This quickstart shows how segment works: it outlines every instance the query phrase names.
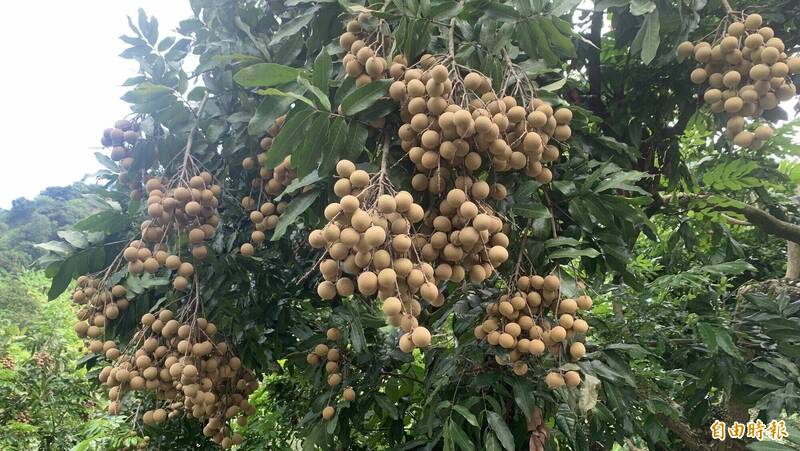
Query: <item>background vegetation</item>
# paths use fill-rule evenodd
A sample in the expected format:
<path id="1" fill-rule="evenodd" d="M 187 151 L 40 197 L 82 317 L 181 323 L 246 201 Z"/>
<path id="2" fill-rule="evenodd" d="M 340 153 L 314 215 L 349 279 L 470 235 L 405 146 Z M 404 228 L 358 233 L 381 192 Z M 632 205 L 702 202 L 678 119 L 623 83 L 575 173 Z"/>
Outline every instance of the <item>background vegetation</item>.
<path id="1" fill-rule="evenodd" d="M 291 201 L 305 206 L 278 238 L 247 259 L 237 252 L 251 230 L 238 200 L 249 190 L 240 162 L 254 151 L 263 132 L 307 90 L 292 80 L 277 87 L 291 97 L 271 96 L 236 81 L 235 73 L 256 63 L 271 62 L 295 68 L 300 78 L 318 74 L 326 54 L 333 62 L 324 77 L 334 108 L 345 98 L 336 42 L 345 22 L 361 8 L 346 2 L 191 1 L 196 16 L 181 23 L 175 36 L 160 36 L 156 21 L 143 13 L 132 21 L 124 56 L 141 63 L 141 75 L 125 82 L 131 89 L 125 97 L 146 128 L 165 131 L 137 149 L 157 171 L 169 173 L 174 155 L 184 147 L 200 99 L 210 96 L 192 152 L 227 185 L 221 211 L 225 228 L 216 235 L 208 265 L 211 282 L 202 287 L 206 311 L 236 346 L 245 364 L 262 374 L 262 386 L 250 400 L 259 410 L 244 429 L 242 449 L 536 449 L 529 425 L 538 407 L 547 431 L 546 449 L 799 449 L 800 365 L 800 256 L 787 241 L 800 242 L 795 194 L 800 177 L 797 121 L 787 121 L 758 152 L 735 148 L 724 138 L 688 80 L 690 65 L 674 58 L 676 44 L 712 33 L 725 13 L 720 1 L 604 0 L 587 9 L 576 1 L 409 1 L 388 3 L 385 13 L 406 53 L 445 52 L 451 25 L 457 37 L 456 59 L 489 75 L 503 70 L 502 49 L 539 84 L 541 96 L 558 103 L 557 93 L 575 114 L 574 136 L 556 168 L 557 180 L 545 189 L 529 180 L 505 179 L 512 195 L 502 206 L 521 233 L 533 233 L 524 249 L 534 266 L 563 265 L 565 292 L 585 286 L 594 297 L 589 352 L 579 366 L 586 379 L 580 391 L 549 391 L 539 379 L 547 368 L 536 368 L 528 378 L 518 378 L 494 365 L 471 335 L 486 302 L 496 296 L 496 286 L 467 289 L 421 320 L 446 336 L 427 351 L 404 355 L 395 349 L 397 333 L 384 325 L 379 309 L 351 298 L 333 305 L 317 298 L 313 280 L 302 279 L 317 257 L 305 244 L 308 230 L 321 224 L 321 210 L 331 199 L 332 176 L 315 162 L 304 182 L 313 185 L 313 192 Z M 33 201 L 20 200 L 0 216 L 0 357 L 6 357 L 0 376 L 0 447 L 11 449 L 115 449 L 125 446 L 161 449 L 216 448 L 189 419 L 171 421 L 164 427 L 140 427 L 134 406 L 119 417 L 107 417 L 95 380 L 101 361 L 96 355 L 79 358 L 80 343 L 71 335 L 72 308 L 63 292 L 78 275 L 103 269 L 134 234 L 143 209 L 116 185 L 120 167 L 101 156 L 106 168 L 97 175 L 110 189 L 49 189 Z M 305 364 L 305 355 L 330 326 L 340 327 L 357 366 L 358 400 L 339 405 L 335 421 L 324 423 L 318 416 L 330 397 L 323 374 Z M 711 440 L 709 427 L 714 420 L 745 421 L 789 418 L 790 441 L 781 445 Z M 731 1 L 735 10 L 758 11 L 785 41 L 788 54 L 800 47 L 800 4 L 792 0 L 771 0 L 752 7 L 745 1 Z M 139 300 L 156 309 L 169 292 L 168 278 L 146 279 L 148 289 Z M 374 163 L 380 146 L 365 132 L 358 161 Z M 546 23 L 568 25 L 544 41 L 523 31 Z M 360 124 L 394 112 L 376 107 L 358 117 L 345 117 L 348 128 Z M 392 175 L 401 185 L 411 170 L 399 164 Z M 562 241 L 547 242 L 553 215 Z M 346 149 L 322 148 L 319 153 L 338 159 Z M 43 272 L 28 272 L 36 258 Z M 123 274 L 129 286 L 143 279 Z M 326 142 L 311 130 L 311 141 Z"/>

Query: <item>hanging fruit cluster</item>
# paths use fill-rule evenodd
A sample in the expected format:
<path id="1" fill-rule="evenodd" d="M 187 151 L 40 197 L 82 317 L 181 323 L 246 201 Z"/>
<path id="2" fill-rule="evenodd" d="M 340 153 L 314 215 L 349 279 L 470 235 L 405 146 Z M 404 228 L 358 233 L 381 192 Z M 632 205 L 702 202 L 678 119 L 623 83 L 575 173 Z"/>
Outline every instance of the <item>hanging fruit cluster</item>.
<path id="1" fill-rule="evenodd" d="M 360 87 L 379 79 L 386 78 L 386 74 L 389 67 L 383 55 L 386 49 L 392 48 L 390 39 L 382 34 L 380 29 L 367 29 L 372 18 L 366 13 L 360 13 L 356 19 L 348 22 L 346 28 L 346 32 L 341 35 L 339 40 L 341 47 L 348 51 L 341 60 L 347 77 L 354 79 L 356 87 Z M 396 58 L 394 62 L 400 62 Z"/>
<path id="2" fill-rule="evenodd" d="M 104 147 L 111 148 L 110 157 L 113 161 L 119 162 L 123 171 L 120 175 L 120 182 L 125 183 L 129 181 L 132 183 L 131 188 L 134 189 L 138 187 L 138 183 L 134 180 L 128 180 L 127 171 L 133 167 L 134 159 L 134 146 L 140 138 L 140 134 L 135 123 L 125 119 L 115 122 L 114 127 L 105 129 L 102 134 L 101 143 Z"/>
<path id="3" fill-rule="evenodd" d="M 786 55 L 784 41 L 777 37 L 772 28 L 762 25 L 762 17 L 758 14 L 749 14 L 742 21 L 736 20 L 728 24 L 727 18 L 721 22 L 721 28 L 727 24 L 727 29 L 711 42 L 702 41 L 696 44 L 687 41 L 679 45 L 677 51 L 680 58 L 694 57 L 699 66 L 691 72 L 690 78 L 693 83 L 707 86 L 703 94 L 704 101 L 710 105 L 711 111 L 720 115 L 725 122 L 725 134 L 735 145 L 757 149 L 774 134 L 772 127 L 764 122 L 763 114 L 778 107 L 779 102 L 789 100 L 797 96 L 797 90 L 789 75 L 800 73 L 800 57 Z"/>
<path id="4" fill-rule="evenodd" d="M 383 309 L 391 325 L 402 326 L 406 333 L 400 340 L 401 349 L 407 352 L 430 344 L 430 333 L 418 324 L 416 318 L 423 309 L 418 297 L 434 306 L 442 306 L 444 299 L 437 286 L 433 267 L 420 259 L 419 247 L 426 237 L 415 234 L 414 225 L 422 221 L 426 213 L 409 192 L 395 190 L 382 171 L 372 176 L 348 160 L 341 160 L 336 167 L 338 177 L 334 190 L 341 200 L 327 206 L 324 213 L 329 222 L 322 228 L 309 232 L 309 242 L 312 247 L 326 250 L 326 258 L 320 262 L 319 268 L 324 280 L 316 288 L 321 298 L 328 300 L 352 295 L 355 291 L 365 296 L 377 295 L 384 303 Z"/>
<path id="5" fill-rule="evenodd" d="M 255 409 L 248 401 L 248 396 L 259 386 L 255 376 L 249 369 L 243 367 L 240 359 L 236 357 L 213 323 L 199 317 L 177 318 L 171 310 L 162 310 L 156 315 L 148 313 L 141 317 L 142 326 L 126 349 L 119 350 L 112 340 L 101 344 L 101 350 L 112 363 L 101 370 L 99 380 L 109 388 L 109 412 L 115 416 L 121 412 L 123 395 L 127 391 L 138 391 L 155 398 L 158 408 L 144 412 L 142 420 L 145 425 L 159 424 L 184 413 L 204 423 L 203 434 L 226 448 L 242 443 L 242 436 L 232 433 L 228 421 L 236 421 L 241 425 L 246 424 L 246 416 L 254 414 Z"/>
<path id="6" fill-rule="evenodd" d="M 141 223 L 142 239 L 132 241 L 122 254 L 128 265 L 128 269 L 131 274 L 156 273 L 162 266 L 177 273 L 173 281 L 173 286 L 176 290 L 185 291 L 190 285 L 190 278 L 194 273 L 194 266 L 187 261 L 188 257 L 187 252 L 195 261 L 203 261 L 207 256 L 209 251 L 205 241 L 213 237 L 220 220 L 217 210 L 221 193 L 220 185 L 213 184 L 211 173 L 204 171 L 191 175 L 182 169 L 177 176 L 166 182 L 162 179 L 153 177 L 146 181 L 145 188 L 148 192 L 147 211 L 150 218 Z"/>
<path id="7" fill-rule="evenodd" d="M 494 354 L 498 364 L 511 367 L 514 373 L 521 376 L 526 374 L 534 360 L 549 352 L 559 364 L 564 358 L 576 361 L 583 357 L 586 351 L 583 341 L 589 329 L 587 322 L 577 317 L 578 310 L 590 310 L 593 300 L 587 295 L 582 295 L 575 299 L 561 298 L 559 277 L 553 273 L 544 277 L 537 275 L 517 277 L 514 289 L 487 306 L 485 320 L 474 329 L 475 337 L 503 350 L 508 354 Z M 575 371 L 562 372 L 558 370 L 551 370 L 544 380 L 551 389 L 564 386 L 575 387 L 581 383 L 580 375 Z"/>
<path id="8" fill-rule="evenodd" d="M 121 285 L 115 285 L 108 289 L 104 279 L 85 275 L 79 277 L 71 298 L 75 304 L 81 306 L 76 315 L 78 320 L 75 324 L 74 329 L 77 335 L 82 338 L 96 339 L 102 335 L 105 327 L 109 321 L 117 319 L 129 306 L 129 301 L 126 288 Z M 93 352 L 98 352 L 102 347 L 102 342 L 93 341 L 88 345 Z"/>
<path id="9" fill-rule="evenodd" d="M 249 241 L 240 247 L 240 253 L 245 256 L 252 256 L 255 252 L 256 247 L 264 242 L 267 238 L 266 233 L 275 228 L 278 222 L 279 217 L 288 206 L 288 201 L 275 202 L 275 198 L 296 178 L 296 171 L 290 167 L 290 159 L 288 155 L 279 165 L 271 169 L 265 166 L 266 156 L 274 138 L 278 133 L 285 120 L 285 116 L 280 116 L 269 129 L 267 135 L 262 138 L 259 145 L 262 152 L 255 157 L 248 156 L 242 162 L 243 169 L 249 173 L 257 168 L 259 173 L 250 180 L 250 193 L 241 200 L 242 207 L 249 212 L 249 220 L 255 225 Z"/>
<path id="10" fill-rule="evenodd" d="M 329 343 L 319 343 L 314 348 L 307 356 L 306 360 L 308 364 L 313 365 L 324 363 L 327 376 L 327 384 L 332 390 L 336 389 L 344 382 L 342 369 L 345 363 L 343 355 L 338 347 L 341 336 L 340 332 L 336 327 L 330 328 L 326 331 L 326 338 Z M 356 392 L 351 386 L 345 386 L 341 394 L 341 399 L 345 401 L 354 401 L 356 397 Z M 329 399 L 329 404 L 322 410 L 322 418 L 327 421 L 331 419 L 335 413 L 335 407 L 331 406 Z"/>
<path id="11" fill-rule="evenodd" d="M 521 106 L 513 95 L 499 95 L 493 91 L 489 79 L 478 72 L 469 72 L 462 80 L 457 68 L 450 70 L 443 64 L 433 64 L 438 59 L 426 54 L 416 68 L 406 69 L 390 87 L 389 93 L 391 98 L 401 103 L 401 117 L 404 122 L 399 131 L 402 146 L 415 166 L 418 173 L 412 178 L 412 186 L 419 191 L 427 190 L 436 194 L 444 192 L 448 189 L 451 176 L 474 174 L 483 169 L 499 172 L 522 170 L 542 183 L 549 183 L 553 177 L 552 171 L 541 164 L 556 161 L 561 153 L 554 143 L 564 141 L 571 136 L 570 122 L 572 118 L 572 112 L 564 107 L 554 111 L 550 104 L 533 97 L 526 98 Z M 503 185 L 496 183 L 488 190 L 479 191 L 498 200 L 505 198 L 507 192 Z"/>

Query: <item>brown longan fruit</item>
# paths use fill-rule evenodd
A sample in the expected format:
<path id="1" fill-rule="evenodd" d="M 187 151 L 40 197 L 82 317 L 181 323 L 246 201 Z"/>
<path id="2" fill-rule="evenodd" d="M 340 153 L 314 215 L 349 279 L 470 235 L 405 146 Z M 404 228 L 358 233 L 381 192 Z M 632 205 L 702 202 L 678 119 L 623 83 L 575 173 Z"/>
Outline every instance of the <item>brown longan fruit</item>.
<path id="1" fill-rule="evenodd" d="M 414 343 L 412 339 L 412 333 L 406 333 L 400 336 L 399 343 L 398 342 L 399 347 L 403 352 L 408 353 L 412 352 L 415 347 Z"/>
<path id="2" fill-rule="evenodd" d="M 578 360 L 582 358 L 586 353 L 585 345 L 580 342 L 574 342 L 570 347 L 569 351 L 571 356 L 574 360 Z"/>
<path id="3" fill-rule="evenodd" d="M 749 15 L 745 18 L 744 25 L 747 30 L 753 31 L 757 30 L 761 27 L 763 20 L 761 15 L 754 13 Z"/>
<path id="4" fill-rule="evenodd" d="M 695 47 L 693 43 L 689 41 L 685 41 L 678 45 L 677 50 L 676 49 L 678 58 L 682 60 L 692 55 L 694 51 Z"/>
<path id="5" fill-rule="evenodd" d="M 366 171 L 362 170 L 356 170 L 351 173 L 349 178 L 351 183 L 354 188 L 362 188 L 366 187 L 369 183 L 369 175 Z"/>
<path id="6" fill-rule="evenodd" d="M 468 89 L 474 91 L 478 91 L 483 83 L 484 79 L 480 74 L 473 72 L 467 74 L 464 80 L 464 86 Z"/>
<path id="7" fill-rule="evenodd" d="M 406 84 L 401 81 L 395 81 L 390 85 L 389 92 L 389 97 L 398 102 L 402 101 L 404 99 L 406 92 Z"/>
<path id="8" fill-rule="evenodd" d="M 705 70 L 701 68 L 697 68 L 692 71 L 690 75 L 691 81 L 696 84 L 701 84 L 705 82 L 708 78 L 708 74 Z"/>
<path id="9" fill-rule="evenodd" d="M 346 401 L 354 401 L 356 397 L 356 394 L 354 390 L 350 387 L 346 387 L 343 392 L 343 399 Z"/>
<path id="10" fill-rule="evenodd" d="M 413 343 L 416 347 L 422 348 L 426 347 L 430 345 L 432 339 L 431 334 L 426 327 L 419 326 L 419 327 L 414 328 L 411 334 L 411 338 Z"/>
<path id="11" fill-rule="evenodd" d="M 550 334 L 550 339 L 555 343 L 563 342 L 566 338 L 566 330 L 561 326 L 556 326 L 551 329 Z"/>
<path id="12" fill-rule="evenodd" d="M 417 79 L 412 79 L 407 81 L 406 86 L 406 92 L 408 96 L 412 97 L 421 97 L 425 95 L 426 89 L 425 84 L 421 81 Z M 406 74 L 408 77 L 408 73 L 412 71 L 407 71 Z"/>
<path id="13" fill-rule="evenodd" d="M 754 140 L 754 135 L 750 132 L 745 130 L 736 134 L 732 142 L 736 145 L 744 147 L 750 146 Z"/>
<path id="14" fill-rule="evenodd" d="M 564 375 L 564 381 L 567 387 L 574 388 L 581 384 L 581 380 L 580 375 L 575 371 L 567 371 Z"/>
<path id="15" fill-rule="evenodd" d="M 188 288 L 189 284 L 189 282 L 187 278 L 183 276 L 176 276 L 173 281 L 173 288 L 179 291 L 184 291 Z"/>
<path id="16" fill-rule="evenodd" d="M 550 372 L 545 376 L 545 381 L 547 385 L 550 389 L 555 389 L 563 387 L 565 384 L 565 380 L 563 376 L 559 373 L 555 372 Z"/>
<path id="17" fill-rule="evenodd" d="M 254 255 L 255 251 L 255 249 L 253 245 L 249 243 L 245 243 L 241 245 L 240 250 L 241 255 L 248 257 L 250 257 Z"/>
<path id="18" fill-rule="evenodd" d="M 322 416 L 323 420 L 328 421 L 329 421 L 333 418 L 335 414 L 335 410 L 334 407 L 330 406 L 326 406 L 323 410 L 322 412 Z"/>

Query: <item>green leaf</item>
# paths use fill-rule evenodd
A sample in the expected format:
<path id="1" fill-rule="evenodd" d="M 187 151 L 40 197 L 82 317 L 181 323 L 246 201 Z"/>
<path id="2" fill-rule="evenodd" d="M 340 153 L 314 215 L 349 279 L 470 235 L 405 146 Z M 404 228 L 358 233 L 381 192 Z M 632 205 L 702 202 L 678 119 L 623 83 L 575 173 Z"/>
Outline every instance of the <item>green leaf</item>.
<path id="1" fill-rule="evenodd" d="M 446 431 L 457 445 L 461 449 L 465 451 L 471 451 L 475 449 L 474 445 L 467 435 L 461 428 L 458 424 L 450 419 L 447 423 Z"/>
<path id="2" fill-rule="evenodd" d="M 580 249 L 574 248 L 569 249 L 564 249 L 553 252 L 549 254 L 550 259 L 567 258 L 577 258 L 581 257 L 596 258 L 601 254 L 596 249 L 590 248 Z"/>
<path id="3" fill-rule="evenodd" d="M 519 19 L 520 15 L 515 8 L 509 5 L 496 2 L 488 2 L 482 9 L 486 17 L 500 21 L 513 21 Z"/>
<path id="4" fill-rule="evenodd" d="M 427 15 L 430 19 L 447 20 L 457 15 L 464 9 L 461 3 L 449 0 L 451 1 L 444 1 L 435 5 L 431 6 L 430 10 Z"/>
<path id="5" fill-rule="evenodd" d="M 312 84 L 322 91 L 326 93 L 329 91 L 329 87 L 328 83 L 331 76 L 332 66 L 332 60 L 325 47 L 323 48 L 315 59 L 312 76 Z"/>
<path id="6" fill-rule="evenodd" d="M 70 283 L 75 269 L 75 266 L 72 258 L 68 258 L 61 263 L 56 273 L 52 279 L 51 285 L 48 291 L 48 300 L 52 300 L 57 298 L 62 293 L 66 290 Z"/>
<path id="7" fill-rule="evenodd" d="M 304 177 L 313 171 L 320 158 L 320 147 L 329 142 L 328 137 L 328 129 L 330 124 L 329 115 L 322 113 L 315 113 L 310 120 L 311 124 L 303 142 L 302 146 L 295 150 L 291 156 L 292 165 L 296 170 L 299 177 Z"/>
<path id="8" fill-rule="evenodd" d="M 453 410 L 460 414 L 460 415 L 466 419 L 469 424 L 477 428 L 479 425 L 478 421 L 475 415 L 470 412 L 467 408 L 461 405 L 453 405 Z"/>
<path id="9" fill-rule="evenodd" d="M 544 244 L 545 249 L 549 249 L 554 247 L 567 246 L 577 246 L 581 244 L 581 242 L 573 238 L 567 237 L 560 237 L 556 238 L 547 240 Z"/>
<path id="10" fill-rule="evenodd" d="M 100 152 L 95 152 L 96 160 L 108 169 L 114 173 L 119 173 L 120 169 L 118 165 L 108 156 Z"/>
<path id="11" fill-rule="evenodd" d="M 333 172 L 335 165 L 347 144 L 347 138 L 349 130 L 346 121 L 341 117 L 336 116 L 333 120 L 330 125 L 327 142 L 329 146 L 322 146 L 320 163 L 318 171 L 323 177 Z"/>
<path id="12" fill-rule="evenodd" d="M 486 411 L 487 419 L 492 430 L 496 433 L 498 438 L 503 446 L 508 451 L 514 451 L 515 448 L 513 436 L 505 421 L 503 419 L 500 414 L 493 411 Z"/>
<path id="13" fill-rule="evenodd" d="M 652 0 L 630 0 L 630 12 L 632 15 L 639 16 L 650 13 L 656 10 L 656 3 Z"/>
<path id="14" fill-rule="evenodd" d="M 88 240 L 84 234 L 78 231 L 72 230 L 63 230 L 57 232 L 57 236 L 58 236 L 66 241 L 71 245 L 76 248 L 81 249 L 86 248 L 89 244 Z"/>
<path id="15" fill-rule="evenodd" d="M 702 340 L 711 353 L 716 353 L 718 348 L 718 343 L 717 341 L 714 327 L 706 323 L 700 322 L 696 324 L 700 336 Z"/>
<path id="16" fill-rule="evenodd" d="M 731 335 L 727 331 L 720 329 L 715 329 L 716 339 L 717 343 L 722 350 L 731 356 L 739 360 L 743 360 L 743 357 L 733 342 Z"/>
<path id="17" fill-rule="evenodd" d="M 238 71 L 234 76 L 234 80 L 240 85 L 246 88 L 259 87 L 271 87 L 287 83 L 294 81 L 297 77 L 305 74 L 305 72 L 299 69 L 275 63 L 259 63 L 244 68 Z"/>
<path id="18" fill-rule="evenodd" d="M 256 93 L 260 95 L 267 96 L 271 96 L 288 97 L 292 99 L 301 101 L 312 107 L 315 106 L 313 101 L 302 95 L 296 93 L 290 92 L 284 92 L 278 89 L 274 88 L 265 89 L 257 90 Z"/>
<path id="19" fill-rule="evenodd" d="M 303 140 L 307 130 L 311 124 L 310 120 L 315 111 L 310 108 L 304 107 L 299 107 L 292 110 L 289 114 L 284 125 L 278 134 L 274 139 L 272 144 L 267 152 L 265 163 L 267 167 L 273 168 L 282 162 L 286 156 L 290 155 Z"/>
<path id="20" fill-rule="evenodd" d="M 280 201 L 285 196 L 293 193 L 300 189 L 315 183 L 325 178 L 319 175 L 318 171 L 313 171 L 304 177 L 300 178 L 295 178 L 284 190 L 280 195 L 275 198 L 275 201 Z"/>
<path id="21" fill-rule="evenodd" d="M 514 214 L 531 219 L 550 218 L 552 216 L 548 208 L 542 204 L 532 203 L 526 203 L 515 205 L 511 209 Z"/>
<path id="22" fill-rule="evenodd" d="M 357 89 L 349 94 L 343 99 L 341 104 L 342 112 L 346 115 L 352 116 L 368 108 L 379 99 L 386 96 L 389 86 L 394 81 L 389 79 L 380 79 L 372 82 Z"/>
<path id="23" fill-rule="evenodd" d="M 347 304 L 347 308 L 350 318 L 350 338 L 353 351 L 358 354 L 367 349 L 366 341 L 360 315 L 356 309 L 351 304 Z"/>
<path id="24" fill-rule="evenodd" d="M 331 111 L 331 105 L 327 88 L 324 92 L 312 84 L 307 80 L 303 78 L 297 78 L 299 84 L 306 88 L 306 89 L 312 93 L 317 100 L 317 103 L 320 108 L 325 111 Z"/>
<path id="25" fill-rule="evenodd" d="M 279 29 L 272 37 L 271 44 L 275 44 L 283 39 L 291 36 L 297 39 L 304 39 L 297 34 L 314 19 L 316 11 L 320 8 L 315 6 L 306 10 L 303 14 L 281 25 Z"/>
<path id="26" fill-rule="evenodd" d="M 553 8 L 550 13 L 554 16 L 562 16 L 567 14 L 571 12 L 580 4 L 582 0 L 556 0 L 554 4 Z"/>
<path id="27" fill-rule="evenodd" d="M 642 28 L 644 35 L 643 35 L 641 56 L 644 64 L 649 64 L 656 57 L 660 42 L 660 24 L 659 13 L 657 9 L 654 9 L 653 11 L 646 15 Z"/>
<path id="28" fill-rule="evenodd" d="M 309 191 L 292 200 L 286 209 L 281 215 L 273 232 L 273 235 L 270 241 L 276 241 L 284 235 L 289 225 L 295 222 L 298 217 L 310 207 L 319 195 L 319 191 Z"/>
<path id="29" fill-rule="evenodd" d="M 518 407 L 522 410 L 525 416 L 529 421 L 533 411 L 536 406 L 535 400 L 533 396 L 534 387 L 529 384 L 527 379 L 516 377 L 512 377 L 511 382 L 513 389 L 514 399 Z"/>
<path id="30" fill-rule="evenodd" d="M 567 79 L 563 78 L 557 81 L 541 87 L 539 89 L 544 91 L 551 92 L 557 91 L 565 86 Z"/>
<path id="31" fill-rule="evenodd" d="M 271 96 L 262 100 L 248 124 L 248 135 L 260 137 L 272 126 L 276 119 L 288 111 L 295 99 L 288 97 L 276 97 Z M 298 87 L 296 83 L 291 83 L 280 87 L 282 91 L 291 91 L 300 94 L 304 93 L 303 89 Z"/>
<path id="32" fill-rule="evenodd" d="M 140 104 L 156 101 L 172 94 L 173 90 L 168 87 L 160 85 L 156 85 L 149 82 L 143 82 L 134 89 L 124 94 L 121 99 L 129 103 Z"/>

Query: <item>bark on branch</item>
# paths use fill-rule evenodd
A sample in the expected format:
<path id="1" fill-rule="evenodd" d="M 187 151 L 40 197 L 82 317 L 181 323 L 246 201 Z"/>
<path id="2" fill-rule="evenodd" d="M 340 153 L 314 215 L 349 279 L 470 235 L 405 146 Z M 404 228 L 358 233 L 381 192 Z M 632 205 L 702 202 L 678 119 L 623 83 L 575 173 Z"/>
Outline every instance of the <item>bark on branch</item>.
<path id="1" fill-rule="evenodd" d="M 742 206 L 732 205 L 725 205 L 713 206 L 712 209 L 719 212 L 733 212 L 741 214 L 746 218 L 750 225 L 757 227 L 764 232 L 789 241 L 800 243 L 800 225 L 798 225 L 784 221 L 757 207 L 746 204 Z M 696 200 L 700 200 L 707 197 L 703 195 L 695 195 L 682 193 L 677 195 L 677 201 L 680 206 L 685 208 L 690 206 L 691 201 Z M 663 203 L 669 203 L 672 198 L 672 195 L 662 196 Z"/>

